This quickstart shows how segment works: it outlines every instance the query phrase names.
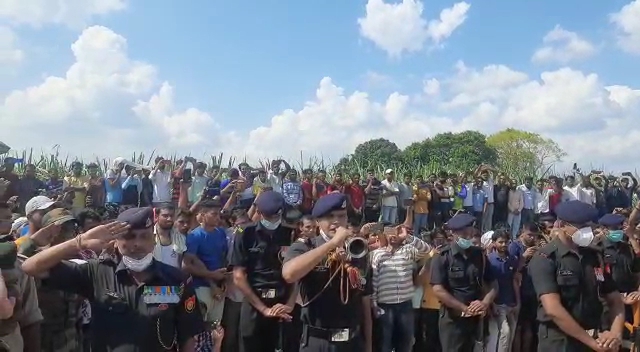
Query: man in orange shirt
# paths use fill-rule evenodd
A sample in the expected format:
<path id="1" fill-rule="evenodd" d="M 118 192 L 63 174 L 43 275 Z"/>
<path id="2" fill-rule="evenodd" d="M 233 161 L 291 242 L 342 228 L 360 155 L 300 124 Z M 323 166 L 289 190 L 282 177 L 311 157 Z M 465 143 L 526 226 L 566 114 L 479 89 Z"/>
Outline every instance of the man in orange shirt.
<path id="1" fill-rule="evenodd" d="M 414 217 L 413 228 L 414 234 L 418 234 L 424 228 L 426 229 L 428 225 L 429 208 L 429 204 L 431 200 L 431 191 L 429 187 L 422 176 L 416 176 L 416 184 L 413 189 L 414 197 L 413 195 L 414 205 Z"/>

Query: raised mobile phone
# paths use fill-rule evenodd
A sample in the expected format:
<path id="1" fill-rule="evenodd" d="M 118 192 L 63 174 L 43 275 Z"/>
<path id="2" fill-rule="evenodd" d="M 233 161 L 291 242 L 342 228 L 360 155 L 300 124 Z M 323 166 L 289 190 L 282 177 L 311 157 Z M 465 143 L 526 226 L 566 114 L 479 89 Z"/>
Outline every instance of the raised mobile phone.
<path id="1" fill-rule="evenodd" d="M 182 180 L 184 182 L 191 182 L 192 180 L 192 170 L 190 169 L 185 169 L 184 171 L 183 169 Z"/>

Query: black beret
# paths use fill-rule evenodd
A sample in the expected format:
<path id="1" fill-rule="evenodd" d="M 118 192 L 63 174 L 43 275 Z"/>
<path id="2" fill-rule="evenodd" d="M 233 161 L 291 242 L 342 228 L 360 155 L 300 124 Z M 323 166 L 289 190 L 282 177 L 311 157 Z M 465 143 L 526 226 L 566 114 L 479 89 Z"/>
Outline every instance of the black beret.
<path id="1" fill-rule="evenodd" d="M 446 224 L 446 228 L 453 231 L 460 230 L 470 227 L 472 227 L 476 219 L 475 217 L 469 214 L 463 213 L 459 213 L 452 217 Z"/>
<path id="2" fill-rule="evenodd" d="M 557 205 L 555 209 L 555 212 L 558 219 L 572 224 L 587 224 L 597 218 L 598 210 L 593 206 L 578 200 L 570 200 L 572 201 L 562 202 Z"/>
<path id="3" fill-rule="evenodd" d="M 284 200 L 283 196 L 279 193 L 274 191 L 264 191 L 259 195 L 255 201 L 256 208 L 262 215 L 267 216 L 272 216 L 278 214 L 283 208 L 284 204 Z"/>
<path id="4" fill-rule="evenodd" d="M 150 228 L 154 225 L 153 216 L 153 209 L 150 207 L 144 207 L 142 208 L 132 208 L 125 210 L 118 215 L 117 221 L 129 224 L 131 230 L 138 230 Z"/>
<path id="5" fill-rule="evenodd" d="M 313 208 L 312 213 L 312 217 L 317 218 L 325 216 L 336 210 L 342 210 L 346 209 L 346 205 L 347 199 L 345 195 L 341 193 L 330 193 L 319 198 L 316 202 Z"/>
<path id="6" fill-rule="evenodd" d="M 626 219 L 623 215 L 619 214 L 605 214 L 605 215 L 601 217 L 598 221 L 598 225 L 599 224 L 606 227 L 614 227 L 622 225 L 623 223 Z"/>

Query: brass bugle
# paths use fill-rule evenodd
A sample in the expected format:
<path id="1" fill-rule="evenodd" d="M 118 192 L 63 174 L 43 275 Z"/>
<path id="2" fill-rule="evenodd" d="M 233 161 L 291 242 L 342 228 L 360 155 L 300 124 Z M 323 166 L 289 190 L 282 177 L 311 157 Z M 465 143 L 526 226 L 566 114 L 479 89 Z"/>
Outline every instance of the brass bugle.
<path id="1" fill-rule="evenodd" d="M 350 258 L 355 259 L 359 259 L 365 257 L 368 253 L 368 243 L 363 238 L 359 237 L 353 237 L 348 240 L 345 244 L 345 249 Z"/>

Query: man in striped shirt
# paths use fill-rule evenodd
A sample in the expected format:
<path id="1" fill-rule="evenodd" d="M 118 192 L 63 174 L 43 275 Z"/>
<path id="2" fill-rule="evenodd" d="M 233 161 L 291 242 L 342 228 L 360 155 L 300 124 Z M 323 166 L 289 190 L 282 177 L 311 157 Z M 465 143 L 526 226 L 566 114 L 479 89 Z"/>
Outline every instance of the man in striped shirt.
<path id="1" fill-rule="evenodd" d="M 412 306 L 412 300 L 414 289 L 413 274 L 417 261 L 427 256 L 431 249 L 430 245 L 418 238 L 408 234 L 407 226 L 400 226 L 395 228 L 387 228 L 384 234 L 387 240 L 387 246 L 377 249 L 371 253 L 373 293 L 372 300 L 374 307 L 374 311 L 379 318 L 379 322 L 382 333 L 381 344 L 381 352 L 407 352 L 411 351 L 414 335 L 414 314 Z"/>

